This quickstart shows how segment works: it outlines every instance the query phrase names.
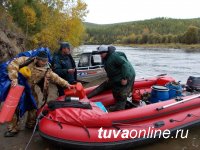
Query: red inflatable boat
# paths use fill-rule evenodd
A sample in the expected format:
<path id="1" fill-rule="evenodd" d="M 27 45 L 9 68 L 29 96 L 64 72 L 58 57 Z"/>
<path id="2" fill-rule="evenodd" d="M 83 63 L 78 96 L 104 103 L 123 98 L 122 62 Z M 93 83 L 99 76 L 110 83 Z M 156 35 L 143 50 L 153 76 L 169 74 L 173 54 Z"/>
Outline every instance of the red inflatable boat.
<path id="1" fill-rule="evenodd" d="M 77 149 L 125 149 L 130 148 L 162 138 L 174 138 L 182 136 L 186 134 L 186 130 L 181 130 L 200 123 L 200 98 L 198 94 L 188 93 L 180 98 L 165 100 L 144 105 L 127 109 L 122 111 L 110 112 L 105 111 L 103 105 L 106 107 L 113 104 L 114 100 L 111 91 L 107 91 L 88 100 L 86 96 L 89 92 L 95 88 L 95 87 L 88 88 L 83 90 L 80 85 L 76 92 L 71 92 L 71 96 L 80 96 L 80 103 L 84 105 L 82 108 L 67 107 L 63 108 L 62 107 L 51 109 L 46 106 L 43 110 L 43 116 L 39 123 L 39 132 L 42 137 L 50 141 L 52 141 L 70 148 Z M 152 92 L 152 85 L 163 86 L 170 82 L 174 81 L 173 77 L 161 76 L 145 79 L 140 79 L 135 81 L 134 90 L 132 94 L 135 104 L 145 96 Z M 62 101 L 63 97 L 59 97 L 58 103 Z M 101 107 L 98 102 L 102 103 Z M 91 106 L 86 108 L 85 105 Z M 70 92 L 68 92 L 69 96 Z"/>

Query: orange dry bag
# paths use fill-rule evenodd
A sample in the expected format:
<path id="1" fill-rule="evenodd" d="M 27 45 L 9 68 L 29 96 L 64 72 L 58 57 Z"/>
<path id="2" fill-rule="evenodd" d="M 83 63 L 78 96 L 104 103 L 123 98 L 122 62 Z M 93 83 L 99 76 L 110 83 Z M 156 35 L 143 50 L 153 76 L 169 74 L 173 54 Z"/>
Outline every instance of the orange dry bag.
<path id="1" fill-rule="evenodd" d="M 0 113 L 0 123 L 8 122 L 11 121 L 14 114 L 17 106 L 19 102 L 19 101 L 24 89 L 24 86 L 18 85 L 14 87 L 11 87 L 4 103 L 2 109 Z"/>

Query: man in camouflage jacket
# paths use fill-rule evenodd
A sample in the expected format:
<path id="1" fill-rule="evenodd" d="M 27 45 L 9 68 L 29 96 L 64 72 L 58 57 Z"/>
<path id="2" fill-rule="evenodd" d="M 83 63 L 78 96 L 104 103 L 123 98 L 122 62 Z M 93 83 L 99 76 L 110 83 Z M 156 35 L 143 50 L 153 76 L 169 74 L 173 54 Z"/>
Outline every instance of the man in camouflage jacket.
<path id="1" fill-rule="evenodd" d="M 48 59 L 47 54 L 45 51 L 41 51 L 33 61 L 26 66 L 31 70 L 31 77 L 27 79 L 29 85 L 30 85 L 32 93 L 35 99 L 37 104 L 39 103 L 38 96 L 35 90 L 35 86 L 43 79 L 45 78 L 48 80 L 65 88 L 70 88 L 71 86 L 68 82 L 60 77 L 50 69 L 50 67 L 48 64 Z M 11 81 L 11 86 L 16 86 L 18 83 L 18 74 L 20 66 L 27 62 L 27 61 L 29 58 L 30 57 L 26 57 L 22 56 L 22 57 L 17 58 L 12 61 L 11 62 L 8 66 L 8 75 Z M 19 129 L 19 123 L 17 115 L 14 115 L 14 116 L 11 122 L 9 122 L 8 127 L 8 131 L 5 132 L 4 136 L 7 137 L 11 137 L 18 133 Z M 36 110 L 32 110 L 28 112 L 28 115 L 26 125 L 27 128 L 33 128 L 36 122 Z"/>

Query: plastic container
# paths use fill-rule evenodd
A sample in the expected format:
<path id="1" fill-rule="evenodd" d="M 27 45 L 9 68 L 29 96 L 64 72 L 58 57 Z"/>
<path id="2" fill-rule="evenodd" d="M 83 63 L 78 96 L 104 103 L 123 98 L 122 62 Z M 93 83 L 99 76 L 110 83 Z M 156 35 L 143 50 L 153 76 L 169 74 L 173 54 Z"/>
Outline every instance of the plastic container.
<path id="1" fill-rule="evenodd" d="M 79 83 L 77 83 L 73 86 L 76 88 L 72 89 L 67 89 L 64 91 L 65 95 L 71 97 L 69 96 L 80 97 L 78 98 L 83 99 L 86 95 L 86 94 L 83 87 L 81 83 L 77 82 Z"/>
<path id="2" fill-rule="evenodd" d="M 160 101 L 164 101 L 169 99 L 169 89 L 168 88 L 164 86 L 159 86 L 155 85 L 150 88 L 152 88 L 151 95 L 151 100 L 150 98 L 151 103 L 155 103 Z"/>

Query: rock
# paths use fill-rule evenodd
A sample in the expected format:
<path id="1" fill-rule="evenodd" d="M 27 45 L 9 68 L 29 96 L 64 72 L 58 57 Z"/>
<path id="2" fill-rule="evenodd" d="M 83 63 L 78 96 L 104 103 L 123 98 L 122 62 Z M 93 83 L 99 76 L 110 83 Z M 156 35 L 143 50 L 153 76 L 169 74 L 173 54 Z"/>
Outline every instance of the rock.
<path id="1" fill-rule="evenodd" d="M 24 37 L 23 36 L 16 33 L 14 33 L 10 31 L 6 30 L 7 31 L 0 30 L 0 63 L 1 63 L 10 59 L 17 55 L 19 53 L 25 50 L 24 46 L 25 47 L 24 41 Z"/>

